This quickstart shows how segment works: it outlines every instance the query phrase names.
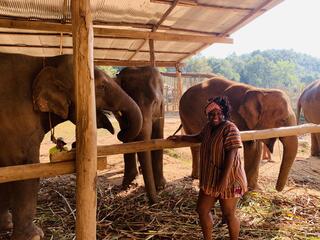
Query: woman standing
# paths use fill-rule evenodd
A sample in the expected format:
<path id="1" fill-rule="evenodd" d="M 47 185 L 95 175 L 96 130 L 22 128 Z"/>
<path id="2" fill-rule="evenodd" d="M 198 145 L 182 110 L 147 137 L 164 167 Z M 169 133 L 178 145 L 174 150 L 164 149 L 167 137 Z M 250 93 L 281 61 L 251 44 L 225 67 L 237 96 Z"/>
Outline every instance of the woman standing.
<path id="1" fill-rule="evenodd" d="M 238 239 L 240 228 L 240 223 L 235 213 L 238 200 L 247 190 L 247 182 L 244 170 L 240 158 L 239 150 L 242 146 L 239 131 L 235 124 L 228 120 L 230 107 L 227 97 L 217 97 L 209 100 L 205 108 L 205 114 L 207 115 L 208 121 L 200 133 L 193 135 L 179 135 L 171 136 L 167 139 L 178 141 L 201 142 L 200 155 L 200 190 L 197 205 L 197 210 L 199 217 L 204 239 L 208 240 L 212 239 L 212 232 L 213 222 L 211 210 L 217 200 L 219 200 L 224 220 L 227 222 L 230 238 L 233 240 Z"/>

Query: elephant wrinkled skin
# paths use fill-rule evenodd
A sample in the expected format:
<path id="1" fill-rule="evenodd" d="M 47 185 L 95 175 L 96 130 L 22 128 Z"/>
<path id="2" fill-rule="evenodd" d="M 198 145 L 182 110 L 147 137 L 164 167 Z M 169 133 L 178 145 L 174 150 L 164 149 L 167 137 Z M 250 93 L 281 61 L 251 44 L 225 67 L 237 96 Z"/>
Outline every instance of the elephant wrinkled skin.
<path id="1" fill-rule="evenodd" d="M 131 141 L 147 141 L 147 140 L 163 138 L 164 118 L 164 108 L 163 85 L 160 73 L 156 68 L 150 67 L 129 67 L 123 69 L 117 76 L 117 81 L 121 87 L 127 94 L 133 98 L 140 108 L 143 116 L 143 126 L 138 136 Z M 166 181 L 163 175 L 163 150 L 150 151 L 142 152 L 137 153 L 139 162 L 141 166 L 142 172 L 144 178 L 145 186 L 150 202 L 157 202 L 156 190 L 162 189 L 165 185 Z M 134 180 L 138 173 L 136 164 L 135 153 L 124 154 L 125 164 L 125 169 L 123 181 L 123 187 L 126 188 Z M 121 126 L 121 121 L 122 117 L 118 117 Z"/>
<path id="2" fill-rule="evenodd" d="M 283 91 L 272 89 L 262 89 L 217 77 L 215 77 L 189 88 L 183 95 L 180 100 L 179 112 L 183 128 L 187 134 L 194 134 L 200 131 L 207 120 L 204 112 L 204 108 L 207 103 L 207 99 L 212 97 L 224 95 L 228 97 L 232 107 L 231 114 L 231 119 L 238 127 L 240 131 L 249 130 L 257 130 L 296 125 L 296 120 L 295 115 L 289 103 L 289 100 Z M 257 182 L 259 171 L 259 164 L 261 153 L 261 144 L 257 141 L 243 142 L 244 148 L 244 162 L 249 188 L 254 189 L 258 188 Z M 288 177 L 288 175 L 296 155 L 298 145 L 296 136 L 292 137 L 281 137 L 280 140 L 284 146 L 283 156 L 277 183 L 276 188 L 279 192 L 283 189 Z M 198 179 L 199 163 L 199 147 L 191 147 L 193 161 L 192 176 Z M 265 139 L 263 141 L 272 153 L 273 146 L 276 139 Z"/>
<path id="3" fill-rule="evenodd" d="M 320 124 L 320 110 L 319 112 L 320 104 L 320 80 L 316 80 L 307 86 L 302 93 L 299 98 L 297 104 L 297 117 L 298 121 L 299 121 L 301 109 L 302 109 L 306 121 L 311 123 Z M 320 156 L 320 133 L 311 133 L 311 156 Z"/>
<path id="4" fill-rule="evenodd" d="M 38 163 L 40 145 L 46 133 L 50 130 L 49 117 L 50 111 L 52 127 L 69 119 L 75 124 L 75 110 L 73 72 L 73 58 L 69 55 L 64 55 L 46 58 L 26 56 L 26 55 L 0 53 L 0 69 L 2 74 L 0 78 L 0 123 L 0 167 L 25 164 Z M 33 221 L 36 211 L 37 197 L 39 186 L 39 179 L 30 179 L 32 180 L 19 181 L 0 184 L 0 229 L 13 228 L 11 240 L 27 240 L 43 238 L 43 233 L 41 229 L 34 225 Z M 113 133 L 112 126 L 103 111 L 121 112 L 128 122 L 122 124 L 122 129 L 118 135 L 118 139 L 127 141 L 136 136 L 139 132 L 142 125 L 142 118 L 140 109 L 135 103 L 119 86 L 116 82 L 96 67 L 94 71 L 95 79 L 97 118 L 97 126 L 107 128 Z"/>

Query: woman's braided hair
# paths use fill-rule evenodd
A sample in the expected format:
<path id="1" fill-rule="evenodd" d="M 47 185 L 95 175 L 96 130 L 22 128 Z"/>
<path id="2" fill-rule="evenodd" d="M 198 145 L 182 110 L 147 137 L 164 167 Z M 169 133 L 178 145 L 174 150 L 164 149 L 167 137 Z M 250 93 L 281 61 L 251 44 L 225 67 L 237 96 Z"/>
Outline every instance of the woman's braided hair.
<path id="1" fill-rule="evenodd" d="M 225 118 L 225 120 L 228 120 L 230 117 L 231 106 L 230 104 L 227 96 L 216 96 L 218 97 L 213 97 L 208 99 L 207 102 L 207 104 L 205 108 L 206 110 L 206 108 L 210 103 L 214 102 L 220 106 L 222 110 L 222 112 Z"/>

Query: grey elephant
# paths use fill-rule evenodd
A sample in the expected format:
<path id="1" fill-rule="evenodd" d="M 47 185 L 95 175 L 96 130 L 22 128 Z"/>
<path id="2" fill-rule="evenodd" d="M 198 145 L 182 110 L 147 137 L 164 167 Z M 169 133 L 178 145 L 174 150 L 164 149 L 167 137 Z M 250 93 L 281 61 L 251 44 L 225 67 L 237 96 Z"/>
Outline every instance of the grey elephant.
<path id="1" fill-rule="evenodd" d="M 297 104 L 297 116 L 298 122 L 300 118 L 300 114 L 301 110 L 303 111 L 304 115 L 306 121 L 311 123 L 320 124 L 320 114 L 319 110 L 320 104 L 320 80 L 316 80 L 307 86 L 302 93 L 299 98 Z M 319 156 L 320 154 L 320 133 L 312 133 L 311 136 L 311 156 Z"/>
<path id="2" fill-rule="evenodd" d="M 164 120 L 164 108 L 163 85 L 160 73 L 156 68 L 150 67 L 128 67 L 121 70 L 117 77 L 117 81 L 126 93 L 133 98 L 140 108 L 143 116 L 143 125 L 139 134 L 133 141 L 145 141 L 159 138 L 163 138 Z M 141 167 L 146 189 L 150 202 L 156 202 L 157 200 L 156 190 L 162 189 L 165 185 L 166 181 L 163 175 L 163 150 L 156 150 L 152 151 L 142 152 L 137 153 Z M 138 173 L 136 162 L 136 153 L 124 154 L 125 164 L 125 168 L 123 182 L 122 184 L 124 188 L 128 187 L 130 183 L 134 180 Z M 122 118 L 119 115 L 118 119 L 120 123 Z"/>
<path id="3" fill-rule="evenodd" d="M 0 143 L 0 167 L 25 164 L 38 163 L 40 145 L 46 133 L 50 130 L 49 115 L 53 126 L 67 120 L 75 121 L 75 109 L 73 71 L 73 58 L 69 55 L 64 55 L 53 57 L 33 57 L 24 55 L 0 53 L 0 69 L 2 74 L 0 78 Z M 13 227 L 12 240 L 34 240 L 43 238 L 43 231 L 32 222 L 36 212 L 37 196 L 39 185 L 39 179 L 25 180 L 0 184 L 0 229 L 9 229 Z M 127 141 L 135 137 L 139 132 L 142 125 L 142 117 L 140 109 L 132 99 L 120 88 L 116 82 L 96 67 L 94 71 L 95 83 L 97 118 L 97 126 L 107 128 L 112 132 L 112 126 L 103 111 L 121 112 L 127 122 L 122 122 L 122 128 L 118 135 L 119 140 Z"/>
<path id="4" fill-rule="evenodd" d="M 223 95 L 228 97 L 232 108 L 231 115 L 231 119 L 238 127 L 241 131 L 248 130 L 257 130 L 296 125 L 296 120 L 295 115 L 289 103 L 289 99 L 285 93 L 279 90 L 271 89 L 263 89 L 217 77 L 215 77 L 190 88 L 184 93 L 180 100 L 179 112 L 183 128 L 187 134 L 195 134 L 201 130 L 207 120 L 204 112 L 204 108 L 208 99 L 216 96 Z M 243 142 L 244 148 L 244 162 L 248 183 L 249 189 L 255 189 L 259 187 L 257 183 L 259 171 L 259 164 L 261 156 L 261 144 L 257 141 Z M 289 172 L 296 156 L 298 144 L 296 135 L 291 137 L 281 137 L 280 140 L 283 145 L 283 157 L 276 187 L 280 192 L 284 187 L 288 177 Z M 199 170 L 199 147 L 191 147 L 193 161 L 192 172 L 192 177 L 198 178 Z M 273 146 L 276 139 L 265 139 L 263 141 L 272 153 Z"/>

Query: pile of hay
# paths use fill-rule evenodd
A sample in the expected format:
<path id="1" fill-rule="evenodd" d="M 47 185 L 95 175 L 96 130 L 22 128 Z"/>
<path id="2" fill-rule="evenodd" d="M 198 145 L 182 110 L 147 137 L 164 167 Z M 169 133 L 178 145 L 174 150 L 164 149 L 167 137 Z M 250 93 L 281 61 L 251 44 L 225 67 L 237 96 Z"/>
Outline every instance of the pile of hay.
<path id="1" fill-rule="evenodd" d="M 119 187 L 103 184 L 105 178 L 100 177 L 98 187 L 97 234 L 97 239 L 202 239 L 197 213 L 195 211 L 198 191 L 197 182 L 189 178 L 184 178 L 168 184 L 166 188 L 159 193 L 159 202 L 153 205 L 149 205 L 142 187 L 135 186 L 126 192 L 120 191 Z M 320 239 L 320 200 L 318 196 L 305 193 L 296 194 L 294 187 L 287 192 L 279 193 L 269 189 L 264 192 L 254 192 L 246 195 L 239 204 L 240 208 L 238 213 L 241 219 L 241 228 L 240 239 Z M 36 222 L 45 232 L 46 239 L 67 240 L 75 239 L 75 178 L 72 174 L 68 176 L 56 177 L 42 181 Z M 218 204 L 214 210 L 214 239 L 227 239 L 228 233 L 226 226 L 220 224 L 221 213 Z M 0 233 L 0 240 L 9 240 L 9 233 Z"/>

